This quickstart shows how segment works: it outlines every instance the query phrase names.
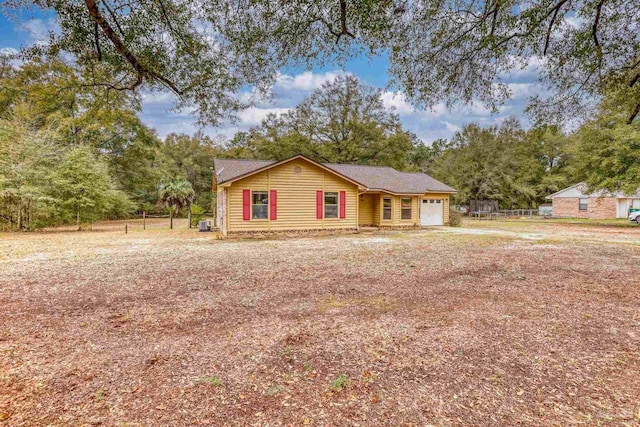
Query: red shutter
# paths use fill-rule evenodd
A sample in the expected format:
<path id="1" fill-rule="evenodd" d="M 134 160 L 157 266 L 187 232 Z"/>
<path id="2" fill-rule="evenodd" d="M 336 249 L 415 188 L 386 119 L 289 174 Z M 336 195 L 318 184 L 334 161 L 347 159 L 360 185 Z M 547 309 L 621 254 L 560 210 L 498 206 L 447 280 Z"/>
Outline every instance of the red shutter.
<path id="1" fill-rule="evenodd" d="M 316 205 L 316 214 L 317 212 L 316 218 L 318 219 L 322 219 L 323 217 L 323 191 L 321 190 L 317 190 Z"/>
<path id="2" fill-rule="evenodd" d="M 270 206 L 270 219 L 272 220 L 276 220 L 277 218 L 277 191 L 275 190 L 270 190 L 269 200 Z"/>
<path id="3" fill-rule="evenodd" d="M 339 216 L 342 220 L 346 218 L 346 192 L 344 191 L 340 191 L 339 198 Z"/>
<path id="4" fill-rule="evenodd" d="M 246 220 L 250 220 L 251 216 L 251 207 L 250 200 L 251 194 L 250 190 L 243 190 L 243 220 L 248 221 Z"/>

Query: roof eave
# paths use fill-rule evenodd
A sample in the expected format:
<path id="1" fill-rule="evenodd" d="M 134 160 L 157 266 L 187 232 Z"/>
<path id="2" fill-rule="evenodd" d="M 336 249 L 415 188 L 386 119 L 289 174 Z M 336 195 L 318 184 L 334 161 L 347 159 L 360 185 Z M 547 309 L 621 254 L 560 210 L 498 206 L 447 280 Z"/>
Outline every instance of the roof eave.
<path id="1" fill-rule="evenodd" d="M 367 191 L 376 192 L 383 192 L 394 195 L 412 195 L 410 196 L 418 195 L 422 195 L 430 193 L 445 193 L 450 194 L 459 192 L 456 190 L 426 190 L 422 192 L 399 192 L 381 188 L 367 188 Z"/>

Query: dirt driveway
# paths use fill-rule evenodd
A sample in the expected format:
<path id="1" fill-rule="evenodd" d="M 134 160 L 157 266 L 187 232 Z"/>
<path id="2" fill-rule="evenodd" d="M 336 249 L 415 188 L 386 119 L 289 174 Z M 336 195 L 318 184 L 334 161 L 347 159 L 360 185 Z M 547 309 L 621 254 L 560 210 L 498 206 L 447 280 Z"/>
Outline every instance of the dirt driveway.
<path id="1" fill-rule="evenodd" d="M 465 225 L 463 230 L 440 229 L 277 240 L 215 240 L 212 235 L 188 230 L 160 230 L 0 235 L 0 425 L 19 426 L 55 425 L 151 426 L 236 425 L 386 426 L 640 425 L 640 229 L 615 230 L 547 224 L 518 226 L 485 223 Z"/>

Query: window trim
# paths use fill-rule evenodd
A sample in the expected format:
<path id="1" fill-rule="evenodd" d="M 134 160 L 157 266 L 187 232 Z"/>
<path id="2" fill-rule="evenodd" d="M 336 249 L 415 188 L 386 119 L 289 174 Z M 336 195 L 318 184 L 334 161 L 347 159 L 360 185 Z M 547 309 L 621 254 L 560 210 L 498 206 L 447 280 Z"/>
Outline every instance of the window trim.
<path id="1" fill-rule="evenodd" d="M 392 221 L 393 219 L 393 197 L 384 197 L 383 195 L 382 200 L 382 220 L 385 221 Z M 389 207 L 385 207 L 384 203 L 386 199 L 390 201 L 390 205 Z M 385 218 L 385 213 L 388 208 L 389 214 L 389 218 Z"/>
<path id="2" fill-rule="evenodd" d="M 578 209 L 579 207 L 579 211 L 587 211 L 588 209 L 588 198 L 579 198 L 578 202 L 579 204 Z M 584 199 L 585 203 L 583 204 L 582 202 Z M 583 207 L 584 205 L 584 209 Z"/>
<path id="3" fill-rule="evenodd" d="M 402 197 L 400 200 L 401 214 L 400 219 L 403 221 L 411 221 L 413 218 L 412 214 L 413 212 L 413 198 L 411 197 Z M 403 206 L 403 201 L 407 201 L 408 200 L 409 202 L 408 207 Z M 407 210 L 409 213 L 409 217 L 404 219 L 404 215 Z"/>
<path id="4" fill-rule="evenodd" d="M 324 191 L 323 194 L 323 218 L 326 219 L 339 219 L 339 192 L 337 191 Z M 336 203 L 334 204 L 329 204 L 326 202 L 326 198 L 328 194 L 332 194 L 331 195 L 335 194 L 335 199 Z M 327 206 L 335 206 L 335 217 L 333 216 L 327 216 Z"/>
<path id="5" fill-rule="evenodd" d="M 270 198 L 268 190 L 251 190 L 251 221 L 267 221 L 270 219 L 269 204 L 269 198 Z M 254 217 L 254 206 L 266 206 L 267 214 L 266 218 L 258 218 Z M 266 195 L 266 203 L 258 204 L 254 204 L 254 194 L 261 193 Z"/>

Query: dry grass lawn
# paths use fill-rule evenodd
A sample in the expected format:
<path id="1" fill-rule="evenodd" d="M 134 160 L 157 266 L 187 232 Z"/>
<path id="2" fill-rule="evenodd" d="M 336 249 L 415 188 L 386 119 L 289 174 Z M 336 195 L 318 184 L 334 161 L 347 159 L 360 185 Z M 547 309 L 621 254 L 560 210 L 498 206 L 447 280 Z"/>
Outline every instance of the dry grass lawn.
<path id="1" fill-rule="evenodd" d="M 158 227 L 124 234 L 119 225 L 110 231 L 0 234 L 0 426 L 195 426 L 199 425 L 262 426 L 295 425 L 328 426 L 501 426 L 640 425 L 640 227 L 627 229 L 548 223 L 467 222 L 464 228 L 348 235 L 251 240 L 216 240 L 213 235 L 184 229 L 169 231 Z"/>

